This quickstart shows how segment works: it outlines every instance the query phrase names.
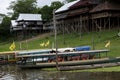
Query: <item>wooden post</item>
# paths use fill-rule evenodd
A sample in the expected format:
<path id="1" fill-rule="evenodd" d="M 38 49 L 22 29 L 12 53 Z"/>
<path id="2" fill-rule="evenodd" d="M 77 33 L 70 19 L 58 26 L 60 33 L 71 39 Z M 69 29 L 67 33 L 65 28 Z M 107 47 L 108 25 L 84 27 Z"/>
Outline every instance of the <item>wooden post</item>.
<path id="1" fill-rule="evenodd" d="M 22 43 L 21 42 L 19 43 L 20 49 L 21 51 L 22 49 Z"/>
<path id="2" fill-rule="evenodd" d="M 82 37 L 82 15 L 80 18 L 80 40 Z"/>
<path id="3" fill-rule="evenodd" d="M 110 16 L 109 19 L 109 31 L 110 29 L 110 24 L 111 26 L 110 21 Z"/>
<path id="4" fill-rule="evenodd" d="M 10 54 L 7 55 L 7 59 L 9 62 L 10 58 Z"/>
<path id="5" fill-rule="evenodd" d="M 94 20 L 92 18 L 92 43 L 93 51 L 95 49 L 94 42 L 94 32 L 93 34 L 94 30 Z"/>
<path id="6" fill-rule="evenodd" d="M 28 42 L 26 38 L 26 50 L 28 50 Z"/>
<path id="7" fill-rule="evenodd" d="M 118 32 L 120 31 L 120 27 L 119 20 L 119 16 L 118 18 Z"/>
<path id="8" fill-rule="evenodd" d="M 55 42 L 56 54 L 56 68 L 58 71 L 58 55 L 57 50 L 58 52 L 57 47 L 58 49 L 57 42 L 57 30 L 55 17 L 55 10 L 53 10 L 53 22 L 54 28 L 55 38 Z"/>
<path id="9" fill-rule="evenodd" d="M 63 30 L 62 33 L 63 31 L 63 43 L 65 46 L 65 30 L 63 20 L 62 21 L 62 26 L 61 26 Z"/>
<path id="10" fill-rule="evenodd" d="M 104 22 L 104 31 L 106 29 L 105 20 L 105 18 L 103 18 Z"/>

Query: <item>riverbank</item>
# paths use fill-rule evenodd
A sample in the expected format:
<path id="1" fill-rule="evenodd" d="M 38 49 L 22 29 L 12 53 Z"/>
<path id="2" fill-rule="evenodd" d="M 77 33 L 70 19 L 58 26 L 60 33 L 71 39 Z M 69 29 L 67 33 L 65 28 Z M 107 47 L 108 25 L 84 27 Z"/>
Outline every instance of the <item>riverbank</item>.
<path id="1" fill-rule="evenodd" d="M 11 66 L 8 65 L 0 67 L 0 72 L 2 75 L 1 77 L 0 75 L 0 80 L 81 80 L 79 79 L 84 80 L 119 80 L 120 78 L 120 72 L 93 72 L 83 71 L 85 72 L 81 71 L 68 71 L 70 72 L 66 71 L 49 71 L 38 69 L 29 69 L 23 70 L 19 69 L 15 66 Z"/>
<path id="2" fill-rule="evenodd" d="M 62 35 L 64 34 L 58 34 L 57 39 L 58 44 L 59 42 L 58 48 L 70 47 L 85 46 L 87 45 L 91 47 L 91 49 L 99 49 L 97 50 L 102 49 L 110 49 L 110 51 L 108 55 L 110 57 L 118 57 L 120 52 L 120 45 L 117 43 L 120 43 L 120 37 L 118 35 L 117 29 L 112 29 L 114 30 L 109 30 L 98 32 L 90 32 L 82 34 L 82 35 L 81 39 L 79 33 L 74 33 L 66 34 Z M 36 38 L 29 40 L 25 41 L 27 40 L 23 41 L 15 41 L 16 49 L 16 51 L 22 50 L 26 50 L 41 49 L 50 49 L 54 47 L 53 45 L 54 43 L 54 35 L 51 35 L 50 32 L 47 36 L 41 37 L 40 36 Z M 4 43 L 3 45 L 1 41 L 0 45 L 0 52 L 3 51 L 9 51 L 9 47 L 11 44 L 13 40 L 10 42 L 6 42 L 8 43 L 2 42 Z M 49 45 L 47 46 L 40 46 L 41 43 L 45 43 L 46 42 L 49 41 Z M 110 46 L 106 48 L 105 46 L 108 41 L 110 41 Z"/>
<path id="3" fill-rule="evenodd" d="M 120 66 L 117 66 L 113 67 L 109 67 L 105 68 L 105 67 L 94 69 L 89 69 L 81 70 L 77 70 L 65 71 L 63 72 L 120 72 Z M 41 70 L 46 71 L 57 71 L 57 69 L 55 68 L 44 68 Z"/>
<path id="4" fill-rule="evenodd" d="M 92 48 L 97 49 L 110 49 L 110 53 L 109 51 L 108 55 L 110 58 L 115 57 L 116 57 L 120 56 L 120 45 L 117 43 L 120 43 L 120 37 L 116 34 L 118 34 L 117 29 L 112 29 L 114 30 L 109 30 L 98 32 L 90 32 L 82 34 L 82 35 L 81 39 L 79 33 L 73 33 L 62 35 L 64 34 L 58 34 L 57 39 L 58 44 L 59 42 L 58 48 L 65 47 L 72 47 L 83 46 L 87 45 L 91 46 L 91 49 L 94 49 Z M 27 40 L 23 41 L 15 41 L 16 48 L 16 52 L 18 50 L 20 50 L 20 42 L 21 44 L 21 48 L 22 50 L 27 49 L 25 50 L 40 49 L 46 49 L 54 47 L 53 45 L 54 43 L 54 36 L 50 34 L 48 36 L 42 37 L 39 36 L 39 37 L 26 41 Z M 6 42 L 8 43 L 3 42 L 4 44 L 1 43 L 0 47 L 0 51 L 9 51 L 9 46 L 11 45 L 12 41 L 10 42 Z M 47 46 L 40 46 L 40 43 L 46 42 L 49 41 L 50 41 L 49 45 Z M 110 41 L 110 46 L 106 48 L 105 48 L 105 44 L 109 41 Z M 94 41 L 94 45 L 93 43 Z"/>

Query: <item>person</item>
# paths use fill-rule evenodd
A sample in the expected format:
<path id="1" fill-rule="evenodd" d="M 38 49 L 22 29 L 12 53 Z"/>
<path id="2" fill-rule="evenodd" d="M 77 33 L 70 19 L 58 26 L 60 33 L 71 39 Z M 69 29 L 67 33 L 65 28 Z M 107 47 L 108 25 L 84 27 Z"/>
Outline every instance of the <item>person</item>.
<path id="1" fill-rule="evenodd" d="M 25 66 L 27 58 L 22 58 L 22 64 L 24 64 Z"/>

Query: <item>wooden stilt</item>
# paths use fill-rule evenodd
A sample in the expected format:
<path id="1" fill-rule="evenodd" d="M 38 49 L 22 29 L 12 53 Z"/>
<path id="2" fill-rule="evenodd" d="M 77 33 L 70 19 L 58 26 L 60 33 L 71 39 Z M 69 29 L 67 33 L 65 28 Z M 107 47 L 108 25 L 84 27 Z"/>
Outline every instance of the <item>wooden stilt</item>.
<path id="1" fill-rule="evenodd" d="M 119 18 L 118 16 L 118 33 L 120 31 L 120 27 Z"/>
<path id="2" fill-rule="evenodd" d="M 109 18 L 109 31 L 111 27 L 110 18 L 109 16 Z"/>
<path id="3" fill-rule="evenodd" d="M 94 50 L 95 49 L 94 42 L 94 34 L 92 33 L 92 49 Z M 94 20 L 92 20 L 92 32 L 94 31 Z"/>

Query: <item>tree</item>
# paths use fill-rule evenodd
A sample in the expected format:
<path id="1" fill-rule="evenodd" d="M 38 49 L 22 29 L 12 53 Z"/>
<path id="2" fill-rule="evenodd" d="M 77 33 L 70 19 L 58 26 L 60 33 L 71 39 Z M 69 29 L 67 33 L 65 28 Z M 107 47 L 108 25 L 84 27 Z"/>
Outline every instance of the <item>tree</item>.
<path id="1" fill-rule="evenodd" d="M 3 19 L 3 20 L 0 26 L 0 32 L 1 38 L 8 39 L 6 38 L 10 37 L 10 23 L 11 25 L 10 20 L 11 20 L 10 17 L 5 16 Z"/>
<path id="2" fill-rule="evenodd" d="M 53 1 L 55 2 L 52 2 L 50 7 L 53 9 L 57 9 L 56 10 L 62 6 L 63 6 L 63 3 L 62 3 L 58 1 Z"/>
<path id="3" fill-rule="evenodd" d="M 47 5 L 43 6 L 41 9 L 42 19 L 45 21 L 47 21 L 51 19 L 52 18 L 51 14 L 52 16 L 52 11 L 51 7 L 50 7 Z"/>
<path id="4" fill-rule="evenodd" d="M 9 27 L 11 23 L 10 22 L 11 18 L 10 20 L 10 17 L 5 16 L 3 19 L 2 23 L 1 24 L 0 29 L 9 30 L 10 27 Z"/>
<path id="5" fill-rule="evenodd" d="M 37 9 L 36 6 L 37 8 L 36 2 L 37 4 L 36 0 L 19 0 L 15 1 L 12 1 L 9 7 L 9 9 L 12 9 L 14 13 L 13 12 L 12 19 L 14 19 L 19 16 L 17 15 L 20 13 L 37 13 Z"/>
<path id="6" fill-rule="evenodd" d="M 52 2 L 50 6 L 47 5 L 43 6 L 40 10 L 42 11 L 38 11 L 42 14 L 42 18 L 44 21 L 48 21 L 52 19 L 53 14 L 52 14 L 54 9 L 58 9 L 59 8 L 64 4 L 58 1 L 53 1 L 55 2 Z"/>
<path id="7" fill-rule="evenodd" d="M 68 3 L 73 1 L 77 1 L 75 0 L 65 0 L 64 2 Z"/>

